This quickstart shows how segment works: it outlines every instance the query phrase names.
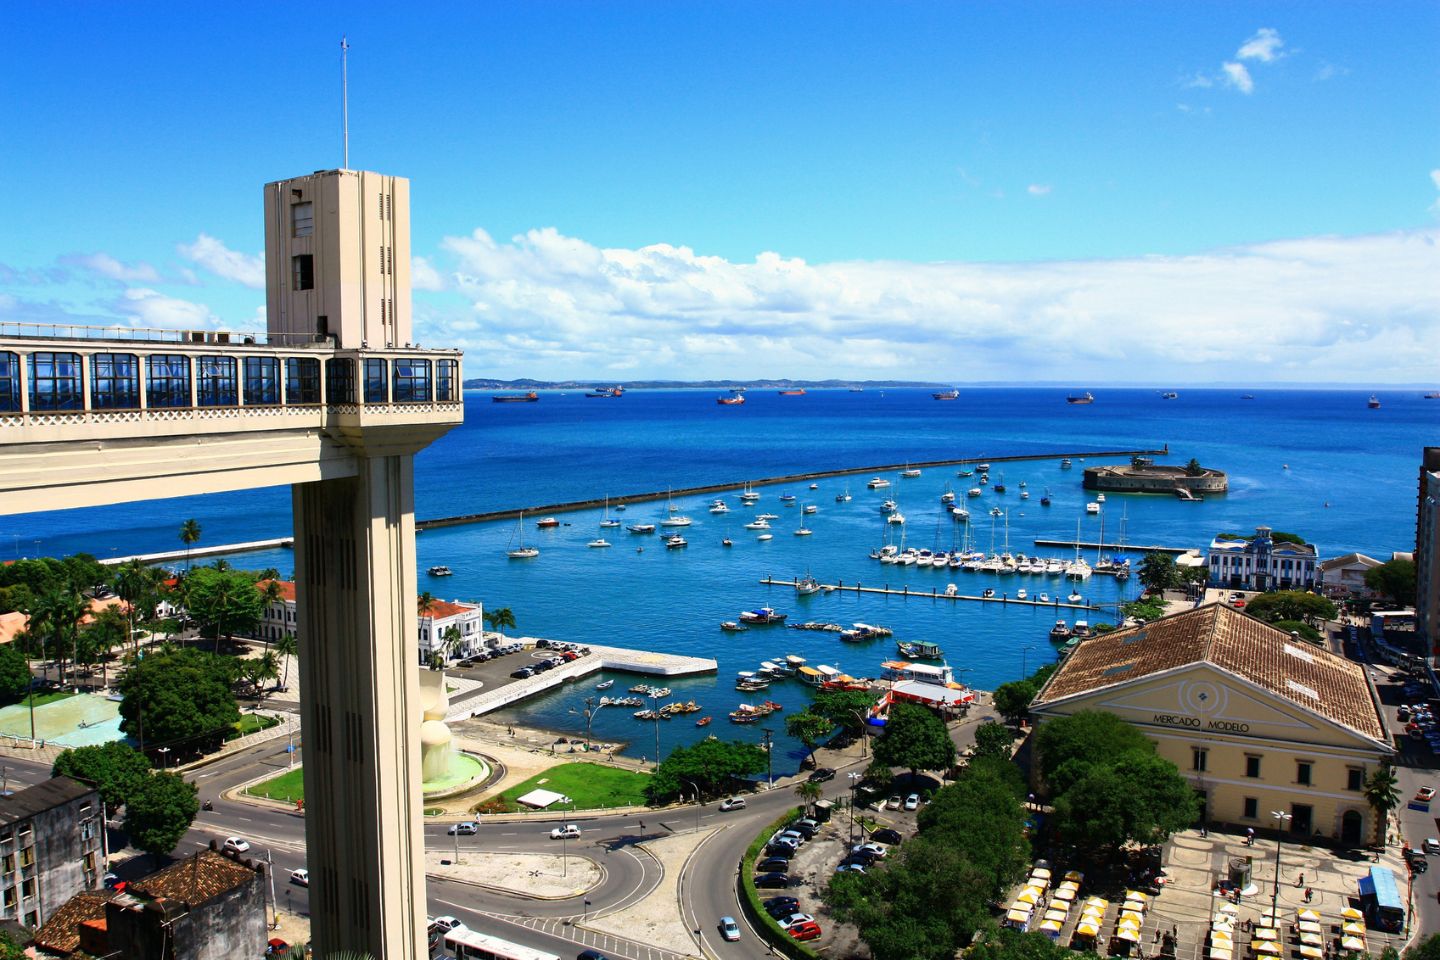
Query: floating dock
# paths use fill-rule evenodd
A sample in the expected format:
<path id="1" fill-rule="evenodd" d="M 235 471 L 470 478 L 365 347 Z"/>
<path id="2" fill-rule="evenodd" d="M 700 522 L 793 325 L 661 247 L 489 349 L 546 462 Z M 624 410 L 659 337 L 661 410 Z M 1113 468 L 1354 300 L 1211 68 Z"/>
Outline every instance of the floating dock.
<path id="1" fill-rule="evenodd" d="M 833 585 L 821 584 L 822 591 L 842 591 L 926 599 L 940 599 L 972 602 L 1093 611 L 1099 611 L 1104 607 L 1083 603 L 1073 603 L 1058 599 L 1046 601 L 1023 599 L 999 595 L 993 597 L 941 592 L 936 586 L 927 592 L 923 590 L 912 590 L 908 586 L 898 589 L 891 588 L 888 584 L 881 587 L 865 587 L 858 583 L 850 585 L 841 583 Z M 767 576 L 759 581 L 762 585 L 796 587 L 796 581 L 775 579 Z"/>
<path id="2" fill-rule="evenodd" d="M 1118 553 L 1141 553 L 1156 552 L 1179 555 L 1194 552 L 1199 552 L 1199 548 L 1136 544 L 1104 544 L 1092 541 L 1081 541 L 1037 538 L 1033 542 L 1038 547 L 1056 547 L 1070 549 L 1106 549 Z"/>

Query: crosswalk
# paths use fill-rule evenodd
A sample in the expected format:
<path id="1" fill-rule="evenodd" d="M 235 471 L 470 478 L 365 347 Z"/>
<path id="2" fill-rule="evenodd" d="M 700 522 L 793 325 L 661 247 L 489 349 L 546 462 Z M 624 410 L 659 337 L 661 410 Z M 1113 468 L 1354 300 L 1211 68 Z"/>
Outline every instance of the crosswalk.
<path id="1" fill-rule="evenodd" d="M 489 917 L 527 928 L 546 935 L 571 941 L 584 947 L 597 950 L 610 957 L 622 957 L 628 960 L 692 960 L 697 954 L 683 954 L 619 937 L 612 934 L 590 929 L 576 922 L 574 917 L 560 918 L 554 917 L 540 918 L 486 913 Z"/>

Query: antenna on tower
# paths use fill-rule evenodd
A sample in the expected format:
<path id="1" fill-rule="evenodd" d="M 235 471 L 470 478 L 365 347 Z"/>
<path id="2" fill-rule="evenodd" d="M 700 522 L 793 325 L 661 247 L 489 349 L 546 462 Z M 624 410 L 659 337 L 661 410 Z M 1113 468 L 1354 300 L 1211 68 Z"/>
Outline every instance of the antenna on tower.
<path id="1" fill-rule="evenodd" d="M 349 169 L 348 151 L 348 38 L 342 34 L 341 48 L 342 52 L 342 122 L 343 144 L 343 169 Z"/>

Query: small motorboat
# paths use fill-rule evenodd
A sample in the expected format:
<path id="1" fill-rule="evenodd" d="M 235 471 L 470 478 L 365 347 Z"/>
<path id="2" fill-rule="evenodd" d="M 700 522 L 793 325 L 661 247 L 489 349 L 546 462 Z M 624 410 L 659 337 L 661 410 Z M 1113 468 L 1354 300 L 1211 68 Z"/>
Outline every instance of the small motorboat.
<path id="1" fill-rule="evenodd" d="M 752 610 L 744 611 L 739 615 L 739 619 L 742 623 L 765 624 L 772 624 L 783 623 L 788 615 L 769 607 L 763 607 Z"/>
<path id="2" fill-rule="evenodd" d="M 818 483 L 812 483 L 809 485 L 809 489 L 814 490 L 819 488 Z"/>
<path id="3" fill-rule="evenodd" d="M 553 528 L 560 526 L 560 521 L 554 517 L 546 517 L 536 521 L 536 527 L 544 529 Z"/>
<path id="4" fill-rule="evenodd" d="M 592 548 L 608 548 L 612 546 L 608 541 L 602 538 L 598 538 L 587 543 L 587 547 Z"/>
<path id="5" fill-rule="evenodd" d="M 727 632 L 746 632 L 748 627 L 733 621 L 724 621 L 720 626 L 721 630 Z"/>
<path id="6" fill-rule="evenodd" d="M 594 686 L 596 690 L 605 690 L 614 686 L 615 680 L 613 679 L 608 679 Z"/>
<path id="7" fill-rule="evenodd" d="M 982 593 L 982 598 L 987 599 L 993 599 L 995 596 L 995 590 L 992 588 L 985 588 Z"/>
<path id="8" fill-rule="evenodd" d="M 768 541 L 773 539 L 773 534 L 767 533 L 763 533 L 757 537 L 757 541 Z"/>
<path id="9" fill-rule="evenodd" d="M 427 572 L 430 576 L 439 577 L 450 576 L 454 574 L 448 566 L 432 566 Z"/>
<path id="10" fill-rule="evenodd" d="M 1071 593 L 1067 598 L 1068 603 L 1078 604 L 1083 602 L 1083 596 L 1077 593 Z"/>
<path id="11" fill-rule="evenodd" d="M 683 548 L 688 546 L 688 541 L 678 533 L 668 537 L 664 541 L 667 549 L 676 549 Z"/>
<path id="12" fill-rule="evenodd" d="M 1021 588 L 1017 591 L 1016 596 L 1018 600 L 1026 600 L 1028 596 L 1028 592 L 1025 588 Z"/>
<path id="13" fill-rule="evenodd" d="M 733 541 L 727 537 L 722 540 L 722 546 L 729 547 L 733 546 Z"/>
<path id="14" fill-rule="evenodd" d="M 706 726 L 711 723 L 713 718 L 710 716 L 706 716 L 699 718 L 696 722 L 696 727 L 702 727 Z"/>
<path id="15" fill-rule="evenodd" d="M 634 534 L 647 534 L 654 533 L 656 528 L 654 524 L 647 523 L 631 524 L 625 529 Z"/>
<path id="16" fill-rule="evenodd" d="M 1061 619 L 1056 621 L 1049 633 L 1049 638 L 1052 642 L 1061 643 L 1067 640 L 1072 636 L 1072 632 L 1069 626 L 1065 620 Z"/>

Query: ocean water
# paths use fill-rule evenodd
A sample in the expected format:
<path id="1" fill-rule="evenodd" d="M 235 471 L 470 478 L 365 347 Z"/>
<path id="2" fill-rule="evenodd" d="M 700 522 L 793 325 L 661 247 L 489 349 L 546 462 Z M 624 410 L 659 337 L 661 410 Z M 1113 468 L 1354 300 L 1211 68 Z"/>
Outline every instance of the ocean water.
<path id="1" fill-rule="evenodd" d="M 1440 401 L 1423 400 L 1419 391 L 1381 393 L 1382 410 L 1367 410 L 1365 393 L 1349 391 L 1261 391 L 1244 401 L 1239 390 L 1186 390 L 1169 402 L 1150 389 L 1104 389 L 1091 406 L 1067 405 L 1061 389 L 965 389 L 959 402 L 937 402 L 920 390 L 812 391 L 798 398 L 751 390 L 742 407 L 720 407 L 707 391 L 635 391 L 618 400 L 547 394 L 535 404 L 492 404 L 486 394 L 467 393 L 466 422 L 417 458 L 417 515 L 426 518 L 714 483 L 736 484 L 781 474 L 962 457 L 1170 446 L 1169 463 L 1195 458 L 1230 474 L 1230 493 L 1193 504 L 1162 496 L 1109 494 L 1104 514 L 1105 540 L 1162 544 L 1202 547 L 1219 531 L 1249 532 L 1259 524 L 1302 534 L 1327 558 L 1356 550 L 1378 557 L 1413 548 L 1416 480 L 1422 445 L 1440 442 Z M 601 511 L 561 514 L 561 527 L 537 531 L 533 520 L 432 529 L 418 537 L 421 590 L 513 609 L 520 634 L 633 646 L 716 657 L 719 676 L 672 682 L 675 698 L 696 699 L 716 721 L 706 730 L 681 717 L 661 724 L 661 752 L 709 733 L 759 739 L 759 725 L 730 726 L 724 716 L 743 700 L 774 699 L 793 711 L 806 703 L 807 691 L 790 680 L 748 699 L 732 689 L 734 674 L 769 657 L 793 653 L 865 676 L 894 654 L 893 642 L 843 644 L 836 635 L 771 627 L 730 635 L 717 628 L 744 609 L 768 603 L 802 620 L 883 623 L 901 638 L 938 642 L 967 681 L 989 689 L 1054 655 L 1045 635 L 1058 614 L 1046 609 L 846 593 L 797 598 L 789 588 L 761 586 L 759 579 L 813 574 L 822 581 L 943 590 L 952 581 L 963 592 L 1070 592 L 1060 579 L 881 566 L 867 556 L 889 533 L 877 506 L 888 496 L 899 501 L 908 545 L 949 550 L 966 536 L 938 502 L 948 486 L 972 510 L 971 539 L 980 550 L 1009 543 L 1012 552 L 1059 554 L 1032 545 L 1041 537 L 1097 539 L 1101 519 L 1084 514 L 1083 462 L 1066 472 L 1053 460 L 994 465 L 1010 492 L 966 501 L 956 470 L 932 468 L 881 491 L 866 490 L 867 474 L 759 489 L 764 497 L 752 512 L 731 495 L 729 515 L 711 516 L 707 497 L 679 505 L 692 520 L 686 550 L 665 550 L 658 537 L 603 530 L 613 548 L 591 549 Z M 290 533 L 288 490 L 268 490 L 7 518 L 0 527 L 0 556 L 87 550 L 101 557 L 179 548 L 178 527 L 187 516 L 201 521 L 204 543 L 256 540 Z M 584 728 L 577 712 L 595 680 L 528 701 L 500 716 L 572 733 Z M 654 729 L 619 709 L 605 709 L 593 721 L 595 737 L 632 742 L 632 753 L 654 754 Z M 1114 604 L 1122 586 L 1097 576 L 1080 589 L 1089 602 Z M 275 551 L 232 558 L 238 565 L 291 570 L 290 553 Z M 741 527 L 760 510 L 780 514 L 768 543 Z M 664 502 L 631 505 L 620 520 L 657 522 L 666 512 Z M 535 561 L 509 561 L 504 550 L 520 535 L 542 551 Z M 801 752 L 788 742 L 774 756 L 777 771 L 793 767 Z M 819 508 L 806 522 L 813 536 L 794 537 L 805 501 Z M 448 564 L 456 575 L 433 580 L 422 571 L 431 564 Z M 1008 515 L 993 523 L 986 511 L 998 503 Z M 833 496 L 847 487 L 854 500 L 840 505 Z M 798 497 L 792 508 L 777 499 L 785 491 Z M 1018 499 L 1022 479 L 1032 499 Z M 1047 489 L 1054 505 L 1038 504 Z"/>

